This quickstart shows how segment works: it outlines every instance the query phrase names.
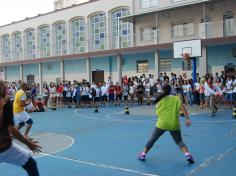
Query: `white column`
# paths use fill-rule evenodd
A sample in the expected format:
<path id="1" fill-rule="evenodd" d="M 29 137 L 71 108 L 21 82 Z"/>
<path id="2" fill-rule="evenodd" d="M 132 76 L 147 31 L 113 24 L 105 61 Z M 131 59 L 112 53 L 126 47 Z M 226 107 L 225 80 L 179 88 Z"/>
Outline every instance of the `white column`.
<path id="1" fill-rule="evenodd" d="M 1 74 L 1 79 L 6 80 L 7 80 L 7 67 L 3 66 L 5 67 L 0 68 L 2 69 L 1 71 L 2 73 L 1 72 L 2 76 Z"/>
<path id="2" fill-rule="evenodd" d="M 88 76 L 87 77 L 88 80 L 86 80 L 90 83 L 92 83 L 91 72 L 91 59 L 88 57 L 86 60 L 86 71 Z"/>
<path id="3" fill-rule="evenodd" d="M 208 65 L 207 50 L 207 46 L 203 46 L 202 49 L 202 57 L 199 57 L 199 70 L 198 68 L 199 76 L 201 77 L 208 73 Z"/>
<path id="4" fill-rule="evenodd" d="M 64 60 L 61 60 L 60 64 L 61 68 L 61 81 L 65 80 L 65 76 L 64 67 Z"/>
<path id="5" fill-rule="evenodd" d="M 69 20 L 66 24 L 66 29 L 67 29 L 66 33 L 67 43 L 67 54 L 72 54 L 71 50 L 72 52 L 71 48 L 72 49 L 71 45 L 72 47 L 72 44 L 70 40 L 72 38 L 70 36 L 71 32 L 70 34 L 71 29 L 70 31 L 71 25 L 70 27 L 70 22 Z"/>
<path id="6" fill-rule="evenodd" d="M 110 17 L 109 13 L 106 13 L 106 49 L 109 50 L 111 45 L 110 46 L 110 41 L 112 41 L 110 37 L 111 37 L 111 33 L 110 26 L 111 22 L 110 24 Z"/>
<path id="7" fill-rule="evenodd" d="M 118 82 L 120 82 L 121 84 L 122 78 L 122 57 L 119 53 L 117 56 L 117 68 Z"/>
<path id="8" fill-rule="evenodd" d="M 51 52 L 51 56 L 54 56 L 54 51 L 56 47 L 55 48 L 54 37 L 55 30 L 54 32 L 54 27 L 55 26 L 51 25 L 50 32 L 50 38 Z"/>
<path id="9" fill-rule="evenodd" d="M 39 63 L 38 66 L 39 71 L 38 69 L 39 73 L 39 90 L 41 96 L 42 94 L 42 88 L 43 84 L 42 75 L 42 63 Z"/>
<path id="10" fill-rule="evenodd" d="M 23 71 L 23 66 L 24 65 L 20 64 L 20 79 L 23 83 L 24 82 Z"/>
<path id="11" fill-rule="evenodd" d="M 158 79 L 160 71 L 160 54 L 159 56 L 160 52 L 159 51 L 155 51 L 155 63 L 154 61 L 155 65 L 155 69 L 154 78 L 155 80 Z"/>
<path id="12" fill-rule="evenodd" d="M 36 58 L 40 58 L 40 57 L 39 50 L 40 52 L 38 41 L 39 36 L 38 35 L 38 30 L 36 27 L 35 32 L 35 56 Z"/>

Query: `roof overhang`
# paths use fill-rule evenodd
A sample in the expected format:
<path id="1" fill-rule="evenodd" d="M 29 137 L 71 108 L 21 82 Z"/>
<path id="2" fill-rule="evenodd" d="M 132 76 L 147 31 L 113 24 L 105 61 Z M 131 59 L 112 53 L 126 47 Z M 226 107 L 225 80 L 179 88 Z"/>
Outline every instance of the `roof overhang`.
<path id="1" fill-rule="evenodd" d="M 166 7 L 153 9 L 147 11 L 143 11 L 139 13 L 134 14 L 123 17 L 120 18 L 120 20 L 133 23 L 135 17 L 139 17 L 140 16 L 152 14 L 164 12 L 170 10 L 184 7 L 189 6 L 195 5 L 198 4 L 202 4 L 208 2 L 213 1 L 215 0 L 194 0 L 194 1 L 183 3 L 177 3 L 173 5 L 169 6 L 164 6 Z"/>

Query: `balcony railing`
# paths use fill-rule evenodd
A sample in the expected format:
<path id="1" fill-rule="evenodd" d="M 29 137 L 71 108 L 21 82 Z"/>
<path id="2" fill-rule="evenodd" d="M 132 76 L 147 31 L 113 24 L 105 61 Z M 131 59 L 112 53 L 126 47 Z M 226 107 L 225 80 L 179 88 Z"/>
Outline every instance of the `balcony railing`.
<path id="1" fill-rule="evenodd" d="M 36 58 L 40 58 L 54 56 L 58 56 L 70 54 L 77 54 L 91 52 L 109 50 L 113 49 L 126 48 L 140 46 L 159 44 L 167 43 L 171 43 L 175 41 L 197 39 L 205 39 L 225 37 L 232 36 L 236 36 L 236 19 L 231 19 L 230 21 L 212 22 L 203 23 L 187 27 L 179 28 L 174 30 L 171 28 L 150 30 L 149 32 L 138 33 L 130 34 L 131 35 L 112 36 L 106 37 L 102 40 L 98 42 L 96 38 L 92 39 L 86 40 L 77 48 L 73 47 L 73 43 L 65 43 L 67 51 L 65 53 L 65 47 L 52 45 L 49 48 L 47 55 L 43 54 L 42 49 L 38 47 L 35 54 Z M 31 58 L 27 58 L 27 50 L 22 49 L 22 51 L 15 53 L 11 51 L 11 58 L 7 57 L 7 59 L 2 51 L 1 53 L 1 62 L 11 62 L 23 60 L 34 60 Z M 9 52 L 5 54 L 9 56 Z M 57 53 L 55 52 L 57 47 Z"/>

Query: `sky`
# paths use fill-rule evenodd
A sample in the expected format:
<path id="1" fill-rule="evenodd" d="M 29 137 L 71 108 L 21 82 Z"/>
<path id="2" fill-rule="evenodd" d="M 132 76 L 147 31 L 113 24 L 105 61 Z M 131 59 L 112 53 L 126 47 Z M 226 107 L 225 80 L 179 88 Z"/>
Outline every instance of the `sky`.
<path id="1" fill-rule="evenodd" d="M 28 17 L 36 16 L 37 14 L 41 13 L 41 14 L 49 12 L 54 10 L 54 0 L 0 0 L 0 26 L 11 23 L 11 22 L 16 21 L 22 20 Z"/>

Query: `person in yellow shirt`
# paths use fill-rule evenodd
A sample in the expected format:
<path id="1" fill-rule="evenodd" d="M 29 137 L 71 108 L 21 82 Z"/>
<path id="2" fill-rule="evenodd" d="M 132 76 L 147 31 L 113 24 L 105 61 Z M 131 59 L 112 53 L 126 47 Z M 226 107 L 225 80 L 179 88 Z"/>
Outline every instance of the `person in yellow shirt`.
<path id="1" fill-rule="evenodd" d="M 190 164 L 194 163 L 194 160 L 192 156 L 189 152 L 187 147 L 185 143 L 183 142 L 181 134 L 179 118 L 179 114 L 180 110 L 184 113 L 186 119 L 185 122 L 186 126 L 191 126 L 191 122 L 189 118 L 188 113 L 186 109 L 182 104 L 182 102 L 179 97 L 170 95 L 171 93 L 171 87 L 170 85 L 166 85 L 162 87 L 162 91 L 163 93 L 159 96 L 157 98 L 154 102 L 156 105 L 156 113 L 158 117 L 158 122 L 157 120 L 156 126 L 150 139 L 147 143 L 143 151 L 138 156 L 138 160 L 145 161 L 146 154 L 147 154 L 154 144 L 159 138 L 162 135 L 167 131 L 169 131 L 173 139 L 177 145 L 185 155 L 186 159 Z"/>
<path id="2" fill-rule="evenodd" d="M 29 102 L 28 99 L 27 101 L 25 92 L 27 88 L 27 84 L 26 83 L 22 83 L 21 85 L 21 89 L 16 92 L 13 104 L 13 109 L 16 122 L 18 124 L 17 127 L 19 129 L 21 129 L 25 124 L 25 123 L 27 124 L 26 127 L 25 131 L 24 136 L 27 137 L 30 130 L 32 126 L 33 122 L 33 121 L 30 116 L 25 110 L 25 107 L 30 104 L 30 100 Z"/>

